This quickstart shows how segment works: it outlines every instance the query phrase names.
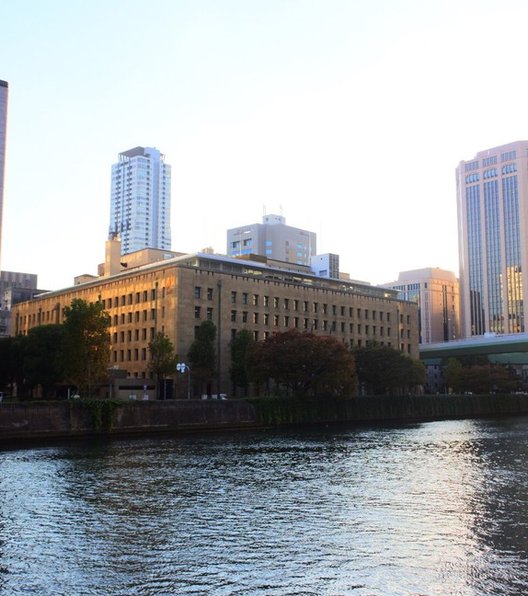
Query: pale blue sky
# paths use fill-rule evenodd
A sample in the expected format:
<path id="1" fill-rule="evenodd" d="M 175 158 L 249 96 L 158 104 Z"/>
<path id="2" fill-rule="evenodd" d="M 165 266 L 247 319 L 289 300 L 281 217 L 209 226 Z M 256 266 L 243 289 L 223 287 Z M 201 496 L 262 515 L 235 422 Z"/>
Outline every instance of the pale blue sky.
<path id="1" fill-rule="evenodd" d="M 227 228 L 261 221 L 262 214 L 282 211 L 289 225 L 316 231 L 319 252 L 335 252 L 341 256 L 341 269 L 360 279 L 379 284 L 396 278 L 400 270 L 434 266 L 458 271 L 455 166 L 479 150 L 528 137 L 526 117 L 525 28 L 528 21 L 528 3 L 524 0 L 307 0 L 261 1 L 95 0 L 0 0 L 0 77 L 10 84 L 2 268 L 38 273 L 40 287 L 54 290 L 71 284 L 74 274 L 94 273 L 103 259 L 109 221 L 110 168 L 119 152 L 138 145 L 157 146 L 172 166 L 172 250 L 193 252 L 208 246 L 224 253 Z"/>

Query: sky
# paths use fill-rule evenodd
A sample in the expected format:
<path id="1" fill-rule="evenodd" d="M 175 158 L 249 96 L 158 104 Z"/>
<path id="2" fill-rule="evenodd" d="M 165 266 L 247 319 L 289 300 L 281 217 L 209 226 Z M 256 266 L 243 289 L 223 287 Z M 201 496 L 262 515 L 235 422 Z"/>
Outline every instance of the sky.
<path id="1" fill-rule="evenodd" d="M 341 269 L 355 279 L 379 284 L 396 280 L 400 271 L 433 266 L 458 272 L 455 167 L 481 150 L 528 138 L 525 30 L 528 19 L 527 0 L 174 0 L 0 0 L 0 78 L 9 82 L 9 96 L 1 269 L 38 274 L 39 288 L 53 290 L 72 285 L 74 276 L 98 271 L 109 229 L 111 167 L 120 152 L 139 145 L 159 148 L 172 168 L 172 250 L 191 253 L 211 246 L 217 253 L 226 253 L 226 230 L 261 221 L 263 214 L 283 214 L 287 224 L 317 233 L 317 253 L 338 253 Z"/>

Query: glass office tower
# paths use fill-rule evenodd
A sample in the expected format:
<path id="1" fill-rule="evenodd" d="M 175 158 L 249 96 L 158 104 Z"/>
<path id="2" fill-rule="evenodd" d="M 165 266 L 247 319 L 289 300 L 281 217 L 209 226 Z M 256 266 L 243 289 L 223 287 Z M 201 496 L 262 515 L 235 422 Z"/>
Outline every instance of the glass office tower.
<path id="1" fill-rule="evenodd" d="M 462 326 L 465 337 L 490 333 L 504 334 L 525 332 L 528 328 L 524 306 L 524 297 L 527 293 L 526 279 L 522 277 L 528 266 L 528 141 L 519 141 L 477 153 L 474 159 L 461 162 L 456 171 L 459 243 Z"/>

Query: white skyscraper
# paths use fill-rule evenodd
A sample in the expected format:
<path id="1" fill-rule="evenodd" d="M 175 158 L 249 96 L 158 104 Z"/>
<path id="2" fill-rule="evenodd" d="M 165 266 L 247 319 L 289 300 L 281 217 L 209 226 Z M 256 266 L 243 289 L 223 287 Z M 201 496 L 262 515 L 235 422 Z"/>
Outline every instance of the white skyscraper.
<path id="1" fill-rule="evenodd" d="M 0 256 L 1 258 L 2 222 L 3 203 L 4 185 L 5 151 L 6 137 L 7 110 L 8 92 L 8 83 L 4 81 L 0 80 Z"/>
<path id="2" fill-rule="evenodd" d="M 171 166 L 164 163 L 164 155 L 154 148 L 148 147 L 137 147 L 119 154 L 119 162 L 112 166 L 111 210 L 109 232 L 111 236 L 117 235 L 121 238 L 122 254 L 126 254 L 145 248 L 171 249 L 170 209 L 171 197 Z"/>

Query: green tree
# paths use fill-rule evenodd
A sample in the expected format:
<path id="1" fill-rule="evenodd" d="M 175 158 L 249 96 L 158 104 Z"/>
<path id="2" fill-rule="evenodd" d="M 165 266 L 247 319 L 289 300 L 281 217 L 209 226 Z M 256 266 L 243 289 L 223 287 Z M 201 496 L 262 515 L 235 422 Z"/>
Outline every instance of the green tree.
<path id="1" fill-rule="evenodd" d="M 447 360 L 447 364 L 444 368 L 444 379 L 449 391 L 452 391 L 456 393 L 460 391 L 461 387 L 462 373 L 463 368 L 461 362 L 456 358 L 451 357 Z"/>
<path id="2" fill-rule="evenodd" d="M 295 330 L 273 334 L 262 342 L 256 342 L 252 347 L 250 354 L 250 365 L 255 381 L 268 383 L 272 379 L 277 387 L 283 387 L 287 395 L 310 395 L 316 398 L 325 395 L 341 396 L 350 394 L 354 388 L 356 380 L 354 359 L 344 344 L 335 338 L 315 335 L 311 333 L 301 333 Z"/>
<path id="3" fill-rule="evenodd" d="M 40 385 L 42 389 L 42 396 L 46 398 L 54 396 L 54 388 L 62 379 L 62 361 L 64 329 L 62 325 L 41 325 L 30 330 L 28 334 L 24 352 L 24 374 L 27 385 L 31 388 Z"/>
<path id="4" fill-rule="evenodd" d="M 25 348 L 27 341 L 27 336 L 20 335 L 15 337 L 6 337 L 0 338 L 0 390 L 8 392 L 12 392 L 16 389 L 17 396 L 21 397 L 25 395 L 24 373 L 24 358 Z"/>
<path id="5" fill-rule="evenodd" d="M 354 351 L 359 379 L 368 393 L 377 395 L 396 394 L 409 391 L 425 383 L 426 376 L 423 364 L 409 357 L 390 347 L 377 344 L 371 344 L 365 347 L 357 348 Z"/>
<path id="6" fill-rule="evenodd" d="M 462 368 L 460 376 L 460 386 L 463 391 L 470 391 L 477 394 L 485 394 L 493 392 L 503 392 L 507 393 L 517 389 L 519 385 L 519 381 L 512 370 L 505 366 L 501 365 L 494 365 L 489 364 L 477 364 Z"/>
<path id="7" fill-rule="evenodd" d="M 161 332 L 157 332 L 154 338 L 149 344 L 150 357 L 149 368 L 157 383 L 158 391 L 158 397 L 160 397 L 161 388 L 164 384 L 167 376 L 174 373 L 176 365 L 176 357 L 173 344 L 167 335 Z"/>
<path id="8" fill-rule="evenodd" d="M 248 363 L 248 355 L 254 340 L 250 331 L 246 329 L 241 329 L 231 341 L 230 345 L 231 357 L 231 361 L 230 374 L 232 382 L 235 387 L 240 387 L 244 390 L 244 394 L 247 395 L 248 386 L 250 377 L 250 373 Z"/>
<path id="9" fill-rule="evenodd" d="M 110 338 L 108 330 L 110 323 L 110 317 L 104 310 L 101 303 L 88 303 L 81 299 L 73 299 L 70 307 L 64 308 L 64 350 L 62 355 L 64 376 L 66 381 L 73 384 L 84 394 L 90 395 L 94 385 L 102 382 L 106 379 L 110 353 Z"/>
<path id="10" fill-rule="evenodd" d="M 206 319 L 198 328 L 196 334 L 196 338 L 191 345 L 188 354 L 191 369 L 193 378 L 200 386 L 200 392 L 203 393 L 204 387 L 210 386 L 215 371 L 216 357 L 215 343 L 216 331 L 216 327 L 212 321 Z"/>

